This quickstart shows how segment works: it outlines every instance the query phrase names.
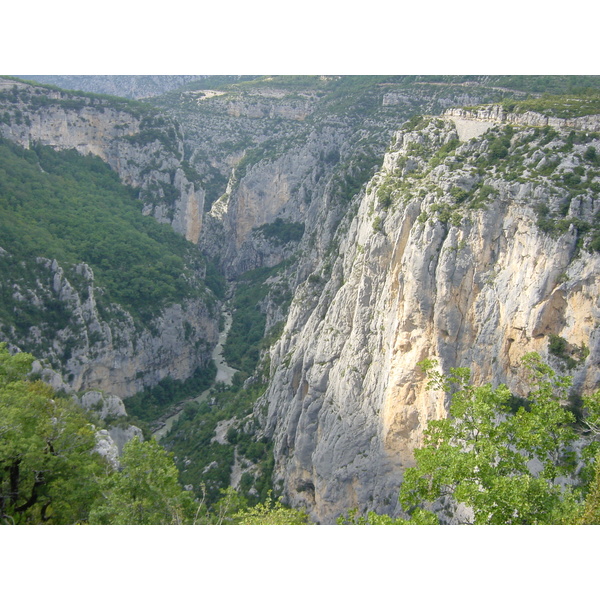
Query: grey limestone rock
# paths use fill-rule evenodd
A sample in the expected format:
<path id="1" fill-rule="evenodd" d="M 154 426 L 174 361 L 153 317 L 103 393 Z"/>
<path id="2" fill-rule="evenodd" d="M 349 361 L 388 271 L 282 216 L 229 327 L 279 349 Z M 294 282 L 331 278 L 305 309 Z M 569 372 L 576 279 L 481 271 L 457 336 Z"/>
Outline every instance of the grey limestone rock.
<path id="1" fill-rule="evenodd" d="M 349 215 L 328 278 L 306 282 L 297 289 L 281 339 L 271 349 L 271 383 L 255 412 L 274 441 L 275 477 L 282 485 L 287 499 L 295 506 L 305 507 L 316 520 L 327 523 L 354 506 L 398 515 L 397 496 L 404 468 L 413 465 L 412 452 L 420 444 L 428 420 L 446 416 L 448 397 L 429 390 L 417 363 L 426 358 L 436 358 L 443 372 L 452 367 L 470 367 L 474 384 L 506 382 L 518 394 L 527 395 L 519 373 L 520 358 L 527 352 L 537 351 L 560 371 L 564 366 L 548 352 L 549 335 L 561 335 L 575 347 L 588 347 L 589 355 L 570 372 L 578 393 L 592 392 L 599 384 L 600 322 L 600 255 L 585 250 L 573 225 L 554 237 L 538 228 L 535 206 L 541 202 L 559 208 L 565 197 L 540 175 L 528 182 L 508 181 L 491 170 L 482 180 L 469 168 L 469 154 L 462 154 L 466 163 L 458 168 L 432 169 L 402 189 L 407 173 L 395 174 L 395 165 L 416 140 L 433 154 L 455 129 L 452 122 L 437 130 L 433 125 L 416 134 L 399 134 L 381 169 L 359 199 L 355 216 Z M 484 207 L 463 210 L 455 202 L 454 189 L 475 190 L 484 184 L 493 191 Z M 597 201 L 584 193 L 571 201 L 570 214 L 582 216 L 597 211 Z M 397 182 L 391 206 L 383 209 L 377 191 L 391 179 Z M 483 141 L 472 137 L 469 148 L 471 155 L 487 147 Z"/>

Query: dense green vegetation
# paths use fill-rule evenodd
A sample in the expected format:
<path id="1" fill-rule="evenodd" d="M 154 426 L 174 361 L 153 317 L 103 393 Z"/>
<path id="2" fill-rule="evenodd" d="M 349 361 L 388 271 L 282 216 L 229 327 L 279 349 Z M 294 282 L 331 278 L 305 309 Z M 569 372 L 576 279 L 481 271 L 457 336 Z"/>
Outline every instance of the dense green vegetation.
<path id="1" fill-rule="evenodd" d="M 196 370 L 192 376 L 183 381 L 176 380 L 168 376 L 160 381 L 157 385 L 142 391 L 125 399 L 124 403 L 128 414 L 146 423 L 151 423 L 163 415 L 172 406 L 179 402 L 199 395 L 210 387 L 216 374 L 216 367 L 212 360 L 205 368 Z"/>
<path id="2" fill-rule="evenodd" d="M 154 439 L 144 443 L 136 436 L 125 447 L 120 460 L 121 469 L 110 474 L 104 483 L 102 493 L 102 501 L 95 504 L 90 513 L 89 520 L 90 524 L 109 525 L 156 525 L 167 524 L 174 525 L 190 523 L 195 516 L 196 508 L 193 497 L 189 492 L 183 490 L 178 481 L 178 471 L 171 458 Z"/>
<path id="3" fill-rule="evenodd" d="M 263 225 L 257 229 L 267 238 L 274 241 L 279 244 L 283 245 L 292 241 L 300 241 L 304 233 L 305 225 L 299 222 L 291 222 L 285 221 L 278 217 L 274 222 Z"/>
<path id="4" fill-rule="evenodd" d="M 570 345 L 565 338 L 550 333 L 549 338 L 548 349 L 549 353 L 561 359 L 568 370 L 572 369 L 584 362 L 589 354 L 589 349 L 584 343 L 581 347 Z"/>
<path id="5" fill-rule="evenodd" d="M 596 90 L 594 94 L 582 95 L 577 96 L 572 94 L 551 96 L 545 94 L 539 98 L 535 98 L 519 101 L 508 100 L 502 103 L 503 107 L 510 112 L 516 112 L 520 113 L 528 111 L 538 112 L 547 115 L 562 118 L 573 118 L 596 114 L 600 114 L 600 90 Z"/>
<path id="6" fill-rule="evenodd" d="M 169 456 L 153 442 L 145 443 L 136 438 L 126 446 L 123 457 L 123 470 L 115 471 L 96 451 L 96 433 L 89 417 L 69 398 L 56 394 L 48 385 L 27 376 L 34 356 L 22 353 L 11 356 L 3 343 L 0 347 L 0 522 L 7 524 L 66 524 L 95 522 L 116 524 L 189 522 L 193 514 L 193 500 L 177 483 L 176 470 Z M 184 501 L 188 513 L 184 515 Z"/>
<path id="7" fill-rule="evenodd" d="M 47 384 L 28 376 L 34 356 L 23 353 L 10 355 L 5 344 L 0 344 L 0 524 L 224 524 L 301 524 L 307 521 L 306 514 L 285 507 L 271 496 L 266 477 L 262 500 L 250 507 L 246 498 L 228 488 L 228 480 L 214 496 L 214 507 L 208 506 L 206 494 L 196 498 L 179 483 L 179 473 L 172 456 L 154 440 L 144 442 L 136 436 L 125 445 L 118 470 L 113 468 L 96 450 L 96 434 L 91 415 L 84 413 L 71 399 L 56 393 Z"/>
<path id="8" fill-rule="evenodd" d="M 241 372 L 240 377 L 248 377 L 252 374 L 258 363 L 260 352 L 259 344 L 265 335 L 266 319 L 265 313 L 260 309 L 259 304 L 269 294 L 270 289 L 264 281 L 286 266 L 282 263 L 273 268 L 260 268 L 244 273 L 237 285 L 232 303 L 233 311 L 233 320 L 224 349 L 223 354 L 228 364 Z"/>
<path id="9" fill-rule="evenodd" d="M 0 522 L 19 524 L 43 523 L 60 524 L 83 522 L 87 520 L 91 504 L 98 499 L 100 492 L 100 480 L 106 468 L 100 456 L 92 452 L 95 445 L 94 432 L 82 411 L 77 409 L 70 399 L 58 396 L 44 383 L 26 378 L 34 357 L 26 354 L 9 355 L 5 344 L 0 344 Z"/>
<path id="10" fill-rule="evenodd" d="M 178 301 L 195 294 L 190 260 L 200 261 L 197 250 L 169 227 L 141 214 L 141 207 L 135 191 L 122 185 L 114 172 L 99 158 L 81 155 L 74 150 L 58 152 L 43 146 L 33 146 L 31 150 L 26 150 L 0 138 L 0 244 L 9 254 L 0 260 L 4 280 L 22 280 L 38 256 L 54 259 L 64 266 L 84 261 L 93 268 L 97 284 L 105 290 L 104 300 L 119 303 L 136 317 L 145 319 L 154 315 L 167 304 Z M 11 321 L 10 313 L 4 305 L 3 320 Z"/>
<path id="11" fill-rule="evenodd" d="M 576 418 L 568 404 L 569 377 L 559 376 L 534 353 L 523 357 L 524 377 L 531 389 L 527 398 L 518 403 L 507 387 L 502 385 L 494 389 L 490 384 L 475 388 L 469 382 L 469 369 L 452 369 L 448 377 L 436 371 L 435 361 L 424 361 L 421 366 L 430 379 L 430 385 L 433 389 L 452 394 L 449 419 L 430 422 L 426 431 L 424 447 L 414 451 L 417 466 L 406 471 L 400 495 L 404 509 L 410 511 L 428 509 L 432 501 L 445 502 L 450 509 L 455 502 L 463 503 L 472 510 L 474 524 L 550 524 L 571 523 L 579 519 L 594 475 L 594 462 L 600 445 L 589 436 L 590 428 L 576 425 Z M 599 397 L 595 395 L 586 399 L 584 405 L 588 423 L 597 423 L 600 413 Z M 582 451 L 575 451 L 575 442 L 584 442 Z M 532 460 L 539 460 L 539 469 L 531 470 Z"/>
<path id="12" fill-rule="evenodd" d="M 508 76 L 486 77 L 489 85 L 496 85 L 525 92 L 541 94 L 577 94 L 588 93 L 593 94 L 600 90 L 600 76 L 563 75 L 519 75 L 517 76 Z"/>
<path id="13" fill-rule="evenodd" d="M 236 377 L 231 387 L 217 386 L 209 401 L 200 403 L 188 403 L 175 426 L 163 439 L 163 444 L 177 456 L 177 463 L 181 472 L 180 479 L 183 484 L 192 486 L 198 490 L 203 489 L 208 507 L 218 502 L 222 490 L 228 487 L 237 448 L 238 460 L 243 457 L 258 466 L 242 478 L 241 490 L 252 504 L 266 500 L 268 492 L 272 486 L 271 478 L 273 465 L 271 442 L 258 436 L 258 427 L 251 415 L 256 400 L 265 392 L 266 385 L 261 381 L 244 387 L 242 378 Z M 233 420 L 237 425 L 230 425 L 223 444 L 215 439 L 215 429 L 219 423 Z M 248 494 L 252 486 L 255 494 Z"/>
<path id="14" fill-rule="evenodd" d="M 277 500 L 270 494 L 267 500 L 245 510 L 235 513 L 236 524 L 245 525 L 298 525 L 309 524 L 308 515 L 303 511 L 287 507 Z"/>

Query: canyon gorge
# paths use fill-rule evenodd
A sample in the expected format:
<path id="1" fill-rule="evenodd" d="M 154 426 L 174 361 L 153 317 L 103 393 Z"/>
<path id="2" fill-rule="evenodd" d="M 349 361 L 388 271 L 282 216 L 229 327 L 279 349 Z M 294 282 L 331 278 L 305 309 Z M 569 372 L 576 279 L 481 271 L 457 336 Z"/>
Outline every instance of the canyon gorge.
<path id="1" fill-rule="evenodd" d="M 353 508 L 396 516 L 402 513 L 397 492 L 429 421 L 447 416 L 449 395 L 428 389 L 419 362 L 436 358 L 442 371 L 468 366 L 474 385 L 506 383 L 517 395 L 526 397 L 519 359 L 535 351 L 558 372 L 573 377 L 572 397 L 593 393 L 600 382 L 600 289 L 600 113 L 592 96 L 545 104 L 541 93 L 509 78 L 346 77 L 342 76 L 179 79 L 142 102 L 87 92 L 70 91 L 24 79 L 0 78 L 0 134 L 10 155 L 41 176 L 51 176 L 46 147 L 72 161 L 69 151 L 93 161 L 81 167 L 108 177 L 137 212 L 156 243 L 168 244 L 173 257 L 163 264 L 141 251 L 139 276 L 157 280 L 176 273 L 177 283 L 167 280 L 143 308 L 102 270 L 115 271 L 81 241 L 81 253 L 62 257 L 40 249 L 26 261 L 8 235 L 9 220 L 20 211 L 17 187 L 0 186 L 6 228 L 0 238 L 1 286 L 0 341 L 37 356 L 40 376 L 87 407 L 99 404 L 115 420 L 111 442 L 120 450 L 126 438 L 141 434 L 140 423 L 127 422 L 127 401 L 167 381 L 183 382 L 207 372 L 219 342 L 245 406 L 215 422 L 205 444 L 215 444 L 215 456 L 202 463 L 191 450 L 205 409 L 190 406 L 161 442 L 174 451 L 186 488 L 199 494 L 206 475 L 221 469 L 251 496 L 264 479 L 291 507 L 304 509 L 314 522 L 327 524 Z M 232 379 L 214 382 L 207 376 L 203 406 L 217 408 Z M 233 315 L 228 342 L 218 341 L 228 312 Z M 237 352 L 234 335 L 245 336 L 243 356 Z M 119 261 L 137 254 L 125 244 Z M 65 235 L 58 225 L 55 240 Z"/>

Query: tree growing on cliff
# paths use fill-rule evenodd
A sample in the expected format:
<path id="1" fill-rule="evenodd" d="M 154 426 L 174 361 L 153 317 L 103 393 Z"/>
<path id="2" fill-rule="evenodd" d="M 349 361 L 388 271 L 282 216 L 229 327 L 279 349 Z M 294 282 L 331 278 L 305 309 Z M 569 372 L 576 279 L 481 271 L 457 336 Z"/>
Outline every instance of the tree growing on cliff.
<path id="1" fill-rule="evenodd" d="M 416 466 L 406 470 L 400 493 L 401 504 L 409 514 L 417 509 L 430 508 L 434 502 L 450 502 L 451 507 L 461 503 L 473 512 L 468 521 L 477 524 L 556 524 L 574 522 L 581 512 L 586 491 L 591 478 L 597 443 L 584 438 L 582 429 L 577 430 L 573 413 L 565 407 L 571 378 L 559 376 L 534 353 L 525 356 L 522 362 L 530 387 L 527 399 L 517 399 L 504 384 L 494 388 L 489 384 L 477 387 L 470 384 L 470 371 L 462 368 L 451 369 L 449 376 L 439 374 L 432 359 L 419 364 L 430 379 L 428 387 L 452 394 L 448 419 L 430 421 L 425 434 L 425 445 L 415 451 Z M 585 403 L 592 418 L 596 419 L 598 399 L 588 398 Z M 584 446 L 579 453 L 575 450 L 577 445 Z"/>

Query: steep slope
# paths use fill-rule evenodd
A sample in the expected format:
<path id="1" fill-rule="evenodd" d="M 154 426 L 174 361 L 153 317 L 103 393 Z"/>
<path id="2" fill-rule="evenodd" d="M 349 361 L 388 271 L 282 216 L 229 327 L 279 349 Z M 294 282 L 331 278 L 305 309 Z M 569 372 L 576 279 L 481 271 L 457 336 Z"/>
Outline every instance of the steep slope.
<path id="1" fill-rule="evenodd" d="M 350 507 L 397 513 L 397 495 L 403 469 L 412 464 L 412 449 L 418 445 L 427 420 L 446 415 L 445 398 L 427 391 L 417 363 L 424 358 L 438 358 L 442 370 L 463 365 L 473 370 L 474 382 L 516 383 L 515 370 L 523 353 L 536 351 L 574 378 L 576 392 L 592 391 L 600 381 L 598 366 L 600 308 L 598 304 L 600 172 L 598 168 L 599 135 L 567 128 L 530 127 L 526 118 L 512 118 L 512 128 L 488 120 L 487 132 L 473 131 L 459 142 L 454 111 L 444 118 L 423 119 L 398 133 L 380 169 L 340 226 L 335 246 L 310 277 L 296 291 L 281 339 L 271 349 L 271 382 L 255 413 L 274 440 L 275 473 L 292 505 L 306 507 L 317 521 L 328 522 Z M 599 117 L 586 119 L 596 131 Z M 475 116 L 460 112 L 461 119 Z"/>
<path id="2" fill-rule="evenodd" d="M 516 142 L 514 155 L 510 150 L 512 136 L 492 129 L 517 110 L 515 98 L 541 99 L 530 88 L 535 82 L 516 80 L 523 92 L 504 86 L 502 78 L 441 78 L 429 81 L 406 78 L 375 78 L 368 82 L 359 78 L 272 78 L 225 86 L 210 81 L 156 100 L 158 105 L 181 118 L 186 138 L 185 155 L 199 172 L 208 197 L 199 245 L 219 262 L 245 307 L 233 312 L 236 335 L 255 340 L 243 353 L 257 369 L 246 386 L 270 385 L 252 415 L 231 414 L 219 425 L 247 437 L 251 428 L 257 444 L 265 433 L 274 447 L 275 483 L 296 506 L 307 506 L 315 519 L 328 523 L 349 507 L 396 512 L 399 482 L 428 418 L 445 414 L 444 399 L 424 397 L 415 355 L 405 357 L 406 364 L 390 360 L 412 344 L 410 310 L 421 310 L 419 337 L 423 358 L 439 346 L 445 348 L 443 368 L 459 364 L 465 354 L 483 364 L 495 360 L 483 352 L 510 344 L 513 361 L 526 351 L 510 334 L 500 340 L 489 323 L 489 347 L 453 347 L 468 325 L 461 313 L 480 291 L 458 277 L 443 284 L 435 269 L 453 254 L 461 258 L 467 243 L 458 233 L 493 200 L 531 193 L 528 187 L 516 192 L 511 186 L 537 181 L 552 200 L 546 212 L 535 199 L 527 203 L 533 231 L 544 239 L 573 227 L 576 253 L 586 237 L 596 237 L 577 214 L 575 199 L 571 216 L 563 188 L 574 185 L 589 192 L 594 213 L 593 160 L 582 171 L 569 161 L 551 178 L 560 158 L 547 117 L 536 115 L 530 135 L 540 138 L 530 147 Z M 210 463 L 195 464 L 191 431 L 205 431 L 206 415 L 192 415 L 172 432 L 170 441 L 181 458 L 187 485 L 199 486 L 191 473 L 210 472 Z M 594 352 L 584 340 L 572 339 L 548 317 L 553 329 L 536 343 L 546 351 L 559 346 L 569 348 L 552 360 L 571 366 Z M 487 116 L 458 113 L 449 121 L 421 120 L 419 112 L 441 113 L 445 108 L 502 98 L 506 108 L 481 109 Z M 409 118 L 407 143 L 394 169 L 388 165 L 372 180 L 395 129 Z M 440 313 L 448 296 L 459 297 L 445 327 L 431 322 L 433 307 Z M 413 407 L 394 398 L 395 377 L 414 399 Z M 471 232 L 474 254 L 486 245 L 476 237 L 491 235 L 483 225 Z M 484 263 L 477 265 L 477 277 L 493 282 L 494 275 Z M 504 363 L 492 370 L 497 382 L 510 380 Z M 521 206 L 489 218 L 520 219 Z M 402 314 L 383 331 L 382 313 L 390 321 L 392 306 Z M 405 289 L 403 270 L 421 269 Z M 219 458 L 220 482 L 227 481 L 227 464 Z M 501 248 L 483 252 L 493 264 Z M 562 135 L 565 156 L 570 156 L 568 132 Z M 429 248 L 425 250 L 416 228 L 424 229 Z M 256 344 L 256 328 L 265 330 L 265 340 Z M 471 148 L 469 138 L 490 133 Z M 525 163 L 533 160 L 536 168 L 525 174 Z M 219 449 L 234 456 L 235 444 Z M 435 258 L 443 244 L 444 260 Z M 410 255 L 415 266 L 402 263 Z M 218 395 L 216 405 L 229 400 Z M 263 349 L 276 341 L 270 353 Z M 258 431 L 251 421 L 263 423 Z"/>
<path id="3" fill-rule="evenodd" d="M 203 194 L 184 174 L 193 172 L 182 161 L 182 141 L 176 125 L 150 108 L 120 99 L 75 94 L 0 78 L 2 176 L 0 182 L 2 221 L 0 245 L 2 339 L 51 362 L 77 391 L 96 387 L 126 397 L 169 376 L 184 380 L 206 365 L 217 338 L 216 299 L 204 286 L 205 263 L 196 246 L 201 221 Z"/>
<path id="4" fill-rule="evenodd" d="M 195 243 L 198 239 L 203 212 L 204 192 L 188 179 L 186 172 L 193 178 L 197 176 L 183 160 L 183 141 L 178 125 L 148 106 L 123 99 L 63 91 L 52 87 L 38 86 L 6 78 L 0 78 L 0 135 L 27 148 L 33 143 L 39 143 L 57 149 L 75 149 L 83 155 L 92 154 L 99 157 L 115 170 L 123 183 L 139 190 L 144 203 L 144 212 L 153 216 L 160 222 L 170 223 L 174 230 Z"/>
<path id="5" fill-rule="evenodd" d="M 327 77 L 208 78 L 152 101 L 171 117 L 139 103 L 0 79 L 0 150 L 15 163 L 0 176 L 3 218 L 0 245 L 2 338 L 48 360 L 81 395 L 94 386 L 125 397 L 170 378 L 183 381 L 205 367 L 217 338 L 220 304 L 203 282 L 226 275 L 213 285 L 221 300 L 232 293 L 233 324 L 223 355 L 238 372 L 230 389 L 215 386 L 208 402 L 188 404 L 181 420 L 164 440 L 176 453 L 185 484 L 200 495 L 204 482 L 211 503 L 230 482 L 257 500 L 273 486 L 295 506 L 307 508 L 316 521 L 328 523 L 353 506 L 396 514 L 399 485 L 428 419 L 445 416 L 448 399 L 426 391 L 418 360 L 437 357 L 443 367 L 470 366 L 476 382 L 515 383 L 519 357 L 536 349 L 560 371 L 574 375 L 576 394 L 598 386 L 598 253 L 600 249 L 598 108 L 594 99 L 552 100 L 532 92 L 531 82 L 497 78 Z M 106 238 L 99 241 L 90 223 L 95 217 Z M 99 213 L 118 215 L 119 225 L 107 223 Z M 118 238 L 123 224 L 132 229 L 127 242 Z M 502 105 L 463 108 L 491 100 Z"/>
<path id="6" fill-rule="evenodd" d="M 474 78 L 469 87 L 453 79 L 442 85 L 420 81 L 410 77 L 372 77 L 302 76 L 298 77 L 265 77 L 234 83 L 209 78 L 153 100 L 154 104 L 179 120 L 185 135 L 185 157 L 200 175 L 199 182 L 206 191 L 205 214 L 200 241 L 201 247 L 218 261 L 230 279 L 250 269 L 273 266 L 292 255 L 298 244 L 285 245 L 278 237 L 265 236 L 262 227 L 279 219 L 287 223 L 305 223 L 307 232 L 314 231 L 316 214 L 325 215 L 330 227 L 319 232 L 325 236 L 316 243 L 326 248 L 351 199 L 379 166 L 393 131 L 409 117 L 422 112 L 437 114 L 447 108 L 514 97 L 518 92 L 487 87 L 482 78 Z"/>

